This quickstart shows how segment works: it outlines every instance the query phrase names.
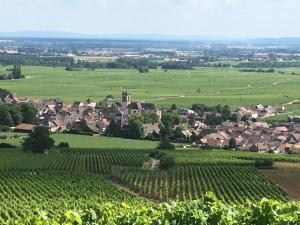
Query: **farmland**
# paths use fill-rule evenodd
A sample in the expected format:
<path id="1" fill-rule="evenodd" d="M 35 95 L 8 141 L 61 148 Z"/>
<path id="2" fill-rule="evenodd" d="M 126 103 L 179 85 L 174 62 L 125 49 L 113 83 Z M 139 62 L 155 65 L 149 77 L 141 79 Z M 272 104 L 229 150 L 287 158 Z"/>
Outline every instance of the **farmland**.
<path id="1" fill-rule="evenodd" d="M 33 67 L 25 66 L 21 68 L 27 79 L 0 81 L 1 88 L 5 88 L 19 95 L 41 99 L 46 99 L 59 97 L 68 102 L 72 102 L 76 100 L 85 100 L 90 97 L 98 102 L 110 93 L 119 99 L 122 90 L 127 90 L 132 93 L 134 99 L 144 100 L 155 103 L 160 106 L 169 106 L 174 103 L 180 106 L 190 106 L 194 103 L 202 103 L 211 105 L 222 104 L 227 104 L 233 106 L 249 105 L 258 103 L 269 104 L 285 103 L 299 98 L 299 92 L 298 88 L 300 83 L 299 68 L 281 69 L 286 71 L 286 74 L 274 73 L 255 73 L 239 72 L 239 70 L 234 68 L 197 68 L 193 70 L 170 70 L 166 72 L 160 69 L 156 70 L 151 70 L 150 73 L 142 74 L 135 70 L 115 69 L 102 69 L 92 70 L 82 69 L 78 71 L 67 72 L 64 68 L 40 67 Z M 0 72 L 5 74 L 7 67 L 1 67 Z M 295 106 L 293 110 L 299 109 Z"/>
<path id="2" fill-rule="evenodd" d="M 0 222 L 8 221 L 8 218 L 14 219 L 23 219 L 28 216 L 30 209 L 35 209 L 39 212 L 44 211 L 48 214 L 49 218 L 59 218 L 59 214 L 64 210 L 83 210 L 89 208 L 106 207 L 102 204 L 110 201 L 116 208 L 121 201 L 134 205 L 157 205 L 161 202 L 169 202 L 176 199 L 185 201 L 204 198 L 206 192 L 211 191 L 224 203 L 231 203 L 244 204 L 248 198 L 254 202 L 264 197 L 280 200 L 286 202 L 288 197 L 284 190 L 261 174 L 254 167 L 255 160 L 264 158 L 279 162 L 288 162 L 298 164 L 300 159 L 298 155 L 280 156 L 264 154 L 214 150 L 175 150 L 171 151 L 161 150 L 160 152 L 174 157 L 176 163 L 174 168 L 166 171 L 160 170 L 148 170 L 142 169 L 143 163 L 149 159 L 148 155 L 153 149 L 112 149 L 71 148 L 67 151 L 52 150 L 47 154 L 39 154 L 25 153 L 20 149 L 0 149 L 0 188 L 5 191 L 0 193 L 1 204 L 0 209 Z"/>
<path id="3" fill-rule="evenodd" d="M 116 205 L 120 202 L 125 201 L 132 204 L 136 202 L 142 201 L 130 194 L 114 186 L 114 185 L 100 177 L 92 174 L 75 172 L 44 172 L 40 171 L 20 172 L 14 172 L 0 171 L 0 181 L 1 193 L 0 197 L 1 201 L 0 206 L 0 223 L 3 224 L 9 223 L 17 219 L 26 217 L 31 213 L 33 209 L 45 210 L 52 216 L 57 216 L 61 211 L 66 209 L 66 208 L 75 210 L 84 207 L 90 207 L 99 205 L 109 201 Z"/>

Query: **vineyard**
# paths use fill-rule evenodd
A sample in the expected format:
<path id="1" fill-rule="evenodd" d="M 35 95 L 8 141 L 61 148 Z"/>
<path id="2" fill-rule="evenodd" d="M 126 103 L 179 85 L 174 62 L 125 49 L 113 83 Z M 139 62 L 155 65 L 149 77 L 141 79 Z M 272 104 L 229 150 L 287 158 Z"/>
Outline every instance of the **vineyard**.
<path id="1" fill-rule="evenodd" d="M 10 224 L 10 219 L 14 220 L 24 218 L 30 214 L 35 209 L 47 211 L 51 217 L 57 217 L 62 210 L 69 209 L 75 210 L 86 207 L 93 207 L 107 202 L 111 202 L 115 205 L 119 205 L 122 201 L 134 204 L 142 201 L 128 193 L 117 188 L 110 182 L 94 174 L 78 172 L 46 172 L 36 171 L 20 172 L 0 171 L 0 187 L 1 191 L 0 196 L 0 224 Z"/>
<path id="2" fill-rule="evenodd" d="M 91 172 L 99 174 L 109 174 L 112 165 L 125 166 L 141 167 L 146 157 L 144 154 L 135 154 L 128 152 L 124 150 L 124 152 L 115 150 L 110 152 L 104 151 L 96 153 L 88 153 L 84 154 L 78 153 L 64 153 L 44 155 L 36 155 L 26 154 L 19 152 L 20 156 L 12 153 L 3 154 L 2 167 L 9 170 L 40 170 L 44 171 L 47 170 L 70 171 L 84 171 Z M 1 163 L 0 166 L 1 169 Z"/>
<path id="3" fill-rule="evenodd" d="M 157 203 L 161 202 L 198 200 L 206 197 L 205 193 L 211 191 L 225 204 L 247 204 L 248 200 L 254 202 L 264 197 L 287 202 L 288 198 L 284 191 L 257 171 L 254 165 L 256 159 L 268 159 L 273 161 L 298 163 L 300 159 L 298 155 L 280 156 L 269 154 L 261 154 L 213 150 L 207 151 L 188 150 L 160 151 L 175 158 L 176 165 L 172 169 L 166 170 L 157 169 L 153 170 L 142 169 L 143 163 L 149 159 L 149 153 L 154 150 L 140 149 L 116 149 L 70 149 L 66 151 L 53 151 L 48 154 L 38 155 L 23 152 L 19 149 L 0 149 L 0 224 L 12 224 L 17 219 L 23 220 L 34 210 L 41 212 L 45 211 L 49 220 L 61 217 L 61 211 L 70 210 L 80 213 L 89 208 L 100 209 L 107 206 L 103 203 L 110 202 L 116 211 L 118 207 L 123 207 L 122 202 L 126 202 L 129 207 L 136 205 L 154 207 L 160 213 L 163 206 Z M 178 207 L 186 203 L 176 203 Z M 128 224 L 126 223 L 111 223 L 115 224 Z M 184 207 L 192 207 L 191 204 Z M 107 224 L 99 222 L 95 224 Z M 25 224 L 23 221 L 18 224 Z"/>
<path id="4" fill-rule="evenodd" d="M 139 170 L 125 170 L 124 168 L 120 170 L 113 170 L 112 175 L 113 179 L 123 185 L 140 194 L 149 198 L 161 201 L 168 201 L 171 199 L 190 200 L 202 198 L 205 193 L 209 191 L 214 192 L 222 201 L 230 203 L 244 203 L 247 199 L 255 201 L 264 197 L 274 199 L 287 200 L 287 194 L 280 188 L 264 178 L 263 175 L 259 174 L 254 167 L 242 166 L 244 167 L 212 166 L 186 166 L 180 167 L 178 166 L 170 171 L 164 172 L 157 171 L 153 172 L 147 172 Z"/>

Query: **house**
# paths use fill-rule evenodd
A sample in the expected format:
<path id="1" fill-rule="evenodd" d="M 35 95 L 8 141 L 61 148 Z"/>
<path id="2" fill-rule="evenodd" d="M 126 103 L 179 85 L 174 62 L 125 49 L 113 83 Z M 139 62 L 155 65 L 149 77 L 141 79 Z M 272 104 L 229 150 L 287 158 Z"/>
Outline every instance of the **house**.
<path id="1" fill-rule="evenodd" d="M 104 118 L 102 119 L 97 122 L 97 126 L 99 129 L 100 133 L 105 133 L 106 130 L 110 123 L 108 120 L 109 119 Z"/>
<path id="2" fill-rule="evenodd" d="M 185 130 L 181 130 L 183 131 L 181 132 L 184 137 L 188 138 L 192 136 L 193 136 L 193 134 L 190 130 L 186 129 Z"/>
<path id="3" fill-rule="evenodd" d="M 188 116 L 196 114 L 195 113 L 195 111 L 189 109 L 179 108 L 181 109 L 177 109 L 177 112 L 179 115 L 187 117 Z"/>
<path id="4" fill-rule="evenodd" d="M 300 142 L 300 134 L 298 133 L 292 133 L 294 134 L 290 134 L 284 141 L 289 144 L 296 144 Z"/>
<path id="5" fill-rule="evenodd" d="M 147 124 L 143 124 L 144 136 L 147 136 L 151 134 L 159 135 L 160 133 L 159 123 L 151 123 Z"/>
<path id="6" fill-rule="evenodd" d="M 124 126 L 122 125 L 128 124 L 129 120 L 129 116 L 126 112 L 120 111 L 114 114 L 114 118 L 113 116 L 115 122 L 120 121 L 121 121 L 121 125 Z"/>
<path id="7" fill-rule="evenodd" d="M 300 116 L 288 116 L 288 118 L 289 122 L 300 123 Z"/>
<path id="8" fill-rule="evenodd" d="M 85 109 L 86 108 L 90 108 L 89 107 L 93 109 L 96 109 L 94 108 L 98 105 L 97 104 L 96 102 L 92 102 L 92 101 L 89 97 L 89 100 L 88 98 L 84 104 Z"/>
<path id="9" fill-rule="evenodd" d="M 131 97 L 129 93 L 126 91 L 124 92 L 122 92 L 122 102 L 120 103 L 121 107 L 121 111 L 128 113 L 130 115 L 134 114 L 135 113 L 140 113 L 147 112 L 156 113 L 159 117 L 161 120 L 161 112 L 154 103 L 147 103 L 139 101 L 131 101 Z"/>
<path id="10" fill-rule="evenodd" d="M 284 112 L 285 108 L 286 107 L 282 105 L 279 105 L 275 106 L 268 106 L 266 109 L 266 115 L 265 115 L 266 117 L 270 116 L 274 116 Z"/>
<path id="11" fill-rule="evenodd" d="M 254 108 L 259 111 L 264 111 L 265 109 L 265 107 L 261 104 L 259 104 L 254 107 Z"/>
<path id="12" fill-rule="evenodd" d="M 298 143 L 294 145 L 290 148 L 290 152 L 295 153 L 300 153 L 300 143 Z"/>
<path id="13" fill-rule="evenodd" d="M 230 138 L 225 132 L 220 132 L 216 133 L 211 133 L 200 139 L 200 145 L 204 146 L 217 147 L 224 147 L 228 145 Z"/>
<path id="14" fill-rule="evenodd" d="M 37 125 L 27 124 L 19 124 L 19 125 L 15 127 L 15 131 L 18 132 L 22 132 L 29 133 L 33 131 L 36 126 Z"/>
<path id="15" fill-rule="evenodd" d="M 107 96 L 103 101 L 102 103 L 103 107 L 108 108 L 116 107 L 116 103 L 113 97 L 111 96 Z"/>
<path id="16" fill-rule="evenodd" d="M 12 94 L 7 95 L 9 96 L 3 97 L 2 96 L 1 100 L 3 103 L 10 104 L 15 104 L 19 103 L 19 101 L 18 97 L 17 97 Z"/>
<path id="17" fill-rule="evenodd" d="M 129 114 L 138 113 L 147 112 L 151 112 L 156 113 L 157 108 L 155 104 L 151 103 L 134 102 L 132 102 L 127 106 L 127 110 Z"/>
<path id="18" fill-rule="evenodd" d="M 288 128 L 284 126 L 278 126 L 280 127 L 276 127 L 274 130 L 275 133 L 279 134 L 286 133 L 288 130 Z"/>

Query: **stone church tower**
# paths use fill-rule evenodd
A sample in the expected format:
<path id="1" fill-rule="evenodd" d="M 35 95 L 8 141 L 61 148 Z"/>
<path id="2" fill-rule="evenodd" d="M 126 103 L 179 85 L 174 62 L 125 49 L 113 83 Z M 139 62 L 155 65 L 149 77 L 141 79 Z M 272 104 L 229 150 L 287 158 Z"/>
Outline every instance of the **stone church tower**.
<path id="1" fill-rule="evenodd" d="M 122 101 L 121 103 L 122 107 L 122 111 L 125 111 L 127 107 L 131 102 L 131 98 L 130 93 L 127 92 L 129 91 L 123 91 L 122 94 Z"/>

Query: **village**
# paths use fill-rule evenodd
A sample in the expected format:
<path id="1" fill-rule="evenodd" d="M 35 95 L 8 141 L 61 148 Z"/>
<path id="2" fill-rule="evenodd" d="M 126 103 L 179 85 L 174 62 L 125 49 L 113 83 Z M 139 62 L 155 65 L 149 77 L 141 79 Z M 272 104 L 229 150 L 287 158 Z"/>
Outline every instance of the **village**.
<path id="1" fill-rule="evenodd" d="M 144 133 L 143 137 L 151 136 L 153 138 L 159 140 L 161 127 L 160 122 L 163 114 L 171 111 L 179 115 L 185 121 L 171 128 L 180 131 L 183 138 L 174 141 L 182 142 L 184 148 L 190 147 L 218 149 L 228 149 L 230 142 L 234 142 L 233 148 L 238 150 L 262 152 L 287 153 L 300 153 L 300 122 L 298 117 L 290 117 L 290 122 L 286 123 L 269 124 L 261 118 L 282 114 L 286 108 L 282 105 L 274 106 L 266 106 L 259 104 L 252 107 L 240 107 L 231 113 L 235 115 L 236 121 L 227 120 L 220 123 L 212 125 L 206 123 L 208 117 L 213 115 L 214 118 L 222 117 L 220 113 L 212 112 L 198 113 L 190 109 L 181 108 L 175 109 L 158 108 L 155 104 L 132 100 L 129 92 L 123 91 L 121 97 L 121 101 L 117 101 L 113 96 L 109 95 L 99 103 L 89 99 L 83 102 L 77 101 L 72 104 L 66 104 L 61 99 L 41 100 L 36 100 L 28 98 L 23 99 L 11 94 L 1 99 L 2 103 L 11 104 L 29 103 L 37 107 L 38 124 L 20 124 L 11 129 L 18 132 L 31 132 L 37 125 L 49 128 L 50 133 L 82 133 L 96 135 L 107 135 L 107 130 L 112 120 L 120 123 L 122 127 L 128 124 L 131 116 L 135 114 L 150 113 L 157 115 L 158 121 L 154 123 L 143 123 L 142 128 Z"/>

